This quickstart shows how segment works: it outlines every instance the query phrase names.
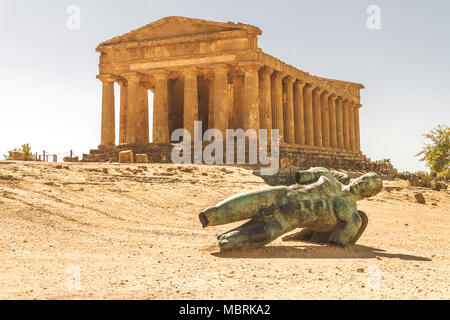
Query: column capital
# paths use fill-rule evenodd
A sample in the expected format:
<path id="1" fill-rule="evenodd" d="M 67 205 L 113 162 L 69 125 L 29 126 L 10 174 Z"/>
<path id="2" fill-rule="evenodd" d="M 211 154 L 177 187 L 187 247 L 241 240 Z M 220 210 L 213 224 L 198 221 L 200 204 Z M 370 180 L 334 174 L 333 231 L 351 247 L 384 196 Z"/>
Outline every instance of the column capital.
<path id="1" fill-rule="evenodd" d="M 170 72 L 166 70 L 159 70 L 154 72 L 153 73 L 152 71 L 151 76 L 157 80 L 168 80 L 170 75 Z"/>
<path id="2" fill-rule="evenodd" d="M 329 97 L 333 100 L 337 100 L 338 97 L 337 96 L 335 93 L 330 93 L 330 96 Z"/>
<path id="3" fill-rule="evenodd" d="M 322 95 L 326 97 L 329 97 L 330 96 L 330 92 L 327 90 L 323 90 L 321 94 Z"/>
<path id="4" fill-rule="evenodd" d="M 260 69 L 261 75 L 265 76 L 269 76 L 275 71 L 270 67 L 265 66 Z"/>
<path id="5" fill-rule="evenodd" d="M 228 65 L 224 64 L 214 64 L 209 67 L 214 73 L 219 72 L 224 72 L 224 71 L 228 72 L 229 70 L 229 69 Z"/>
<path id="6" fill-rule="evenodd" d="M 323 95 L 321 94 L 327 90 L 325 90 L 319 87 L 316 87 L 312 90 L 315 91 L 320 95 Z"/>
<path id="7" fill-rule="evenodd" d="M 117 82 L 121 88 L 123 87 L 127 87 L 127 81 L 126 79 L 121 77 L 121 78 L 118 79 Z"/>
<path id="8" fill-rule="evenodd" d="M 185 68 L 181 69 L 182 72 L 184 76 L 190 76 L 195 77 L 199 75 L 200 71 L 198 68 L 194 67 L 187 67 L 189 68 Z"/>
<path id="9" fill-rule="evenodd" d="M 308 90 L 314 91 L 317 87 L 315 84 L 311 83 L 305 82 L 305 84 L 304 88 Z"/>
<path id="10" fill-rule="evenodd" d="M 130 81 L 139 82 L 143 80 L 144 76 L 143 74 L 136 72 L 127 72 L 122 75 L 127 81 Z"/>
<path id="11" fill-rule="evenodd" d="M 293 77 L 289 75 L 287 76 L 284 78 L 283 77 L 283 82 L 287 83 L 288 84 L 292 84 L 294 83 L 296 79 Z"/>
<path id="12" fill-rule="evenodd" d="M 244 63 L 239 63 L 239 68 L 244 72 L 258 72 L 261 68 L 261 63 L 255 62 L 242 62 Z"/>
<path id="13" fill-rule="evenodd" d="M 100 74 L 96 76 L 96 78 L 103 82 L 117 82 L 119 77 L 115 75 L 109 74 Z"/>
<path id="14" fill-rule="evenodd" d="M 305 84 L 307 83 L 302 80 L 297 80 L 294 82 L 294 86 L 299 87 L 297 88 L 302 89 L 307 85 Z"/>
<path id="15" fill-rule="evenodd" d="M 275 70 L 272 75 L 273 76 L 275 80 L 282 80 L 285 76 L 286 75 L 282 72 Z"/>
<path id="16" fill-rule="evenodd" d="M 341 96 L 337 96 L 336 99 L 336 101 L 341 102 L 343 102 L 344 98 Z"/>

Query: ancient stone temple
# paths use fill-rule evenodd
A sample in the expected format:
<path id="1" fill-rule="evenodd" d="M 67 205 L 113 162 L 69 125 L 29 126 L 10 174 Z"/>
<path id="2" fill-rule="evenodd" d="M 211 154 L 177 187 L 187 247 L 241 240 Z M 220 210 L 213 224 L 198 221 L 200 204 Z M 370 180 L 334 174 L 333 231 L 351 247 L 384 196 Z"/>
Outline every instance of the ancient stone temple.
<path id="1" fill-rule="evenodd" d="M 282 166 L 297 165 L 341 165 L 345 162 L 359 163 L 368 162 L 360 150 L 360 130 L 359 117 L 361 84 L 314 76 L 285 63 L 265 53 L 258 45 L 258 36 L 263 33 L 257 27 L 240 23 L 224 23 L 180 17 L 167 17 L 100 44 L 96 50 L 100 53 L 99 78 L 103 87 L 101 142 L 98 150 L 91 150 L 91 155 L 85 155 L 85 161 L 117 160 L 118 150 L 129 149 L 148 154 L 151 161 L 170 161 L 170 137 L 174 129 L 185 128 L 193 133 L 194 121 L 203 121 L 203 132 L 209 128 L 219 129 L 225 134 L 225 129 L 279 129 L 282 137 L 280 150 Z M 153 94 L 153 127 L 149 128 L 149 110 L 148 95 L 149 89 Z M 115 115 L 115 83 L 120 85 L 120 114 Z M 115 135 L 115 116 L 121 117 L 118 144 Z M 150 144 L 149 138 L 151 129 L 153 138 Z"/>

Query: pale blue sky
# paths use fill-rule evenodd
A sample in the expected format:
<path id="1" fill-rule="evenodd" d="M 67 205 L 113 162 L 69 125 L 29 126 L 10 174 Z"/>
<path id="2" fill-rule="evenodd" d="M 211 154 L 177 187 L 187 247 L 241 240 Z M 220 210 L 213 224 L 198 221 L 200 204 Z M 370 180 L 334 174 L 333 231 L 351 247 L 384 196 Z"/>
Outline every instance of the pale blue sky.
<path id="1" fill-rule="evenodd" d="M 98 73 L 98 54 L 94 49 L 101 42 L 166 16 L 175 15 L 222 21 L 242 22 L 258 26 L 264 32 L 260 39 L 260 47 L 266 52 L 298 68 L 316 75 L 363 83 L 367 88 L 362 91 L 361 130 L 361 144 L 363 152 L 373 159 L 391 158 L 397 169 L 413 171 L 425 168 L 413 155 L 419 151 L 424 141 L 421 135 L 439 123 L 450 123 L 450 1 L 374 0 L 265 1 L 259 0 L 220 1 L 209 0 L 185 1 L 49 0 L 0 0 L 0 34 L 2 41 L 0 54 L 0 153 L 28 141 L 36 152 L 44 150 L 54 153 L 62 153 L 70 149 L 86 153 L 100 142 L 101 84 L 95 77 Z M 77 4 L 81 9 L 81 30 L 71 31 L 66 28 L 66 7 Z M 381 30 L 367 30 L 367 7 L 373 4 L 381 7 Z"/>

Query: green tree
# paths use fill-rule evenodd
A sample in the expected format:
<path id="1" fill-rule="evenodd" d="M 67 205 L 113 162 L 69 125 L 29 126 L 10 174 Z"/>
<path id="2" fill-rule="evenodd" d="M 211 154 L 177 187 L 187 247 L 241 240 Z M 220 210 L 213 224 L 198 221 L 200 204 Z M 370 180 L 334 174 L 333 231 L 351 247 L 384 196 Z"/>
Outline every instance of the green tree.
<path id="1" fill-rule="evenodd" d="M 420 160 L 425 162 L 427 167 L 429 168 L 433 176 L 450 178 L 450 172 L 449 168 L 450 162 L 450 128 L 446 125 L 439 125 L 428 133 L 423 135 L 426 139 L 432 141 L 425 144 L 422 150 L 415 156 L 421 157 Z"/>
<path id="2" fill-rule="evenodd" d="M 4 155 L 5 160 L 12 160 L 12 153 L 15 151 L 23 151 L 25 154 L 25 159 L 26 161 L 30 161 L 35 160 L 33 155 L 31 152 L 31 148 L 29 144 L 27 143 L 28 144 L 23 144 L 21 148 L 15 148 L 12 150 L 8 151 L 8 155 Z"/>

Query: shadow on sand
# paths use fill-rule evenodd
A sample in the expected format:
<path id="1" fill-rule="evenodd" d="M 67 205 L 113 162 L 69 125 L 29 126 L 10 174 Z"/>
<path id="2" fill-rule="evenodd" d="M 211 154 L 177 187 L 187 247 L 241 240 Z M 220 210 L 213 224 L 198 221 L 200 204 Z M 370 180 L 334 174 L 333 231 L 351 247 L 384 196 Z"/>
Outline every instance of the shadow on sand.
<path id="1" fill-rule="evenodd" d="M 231 252 L 218 252 L 212 253 L 212 255 L 221 258 L 274 259 L 280 258 L 285 259 L 363 259 L 386 258 L 417 261 L 432 261 L 431 259 L 423 257 L 403 254 L 394 254 L 388 253 L 384 250 L 360 245 L 355 245 L 345 248 L 330 246 L 309 245 L 311 246 L 272 246 L 260 248 L 252 250 L 247 250 Z"/>

